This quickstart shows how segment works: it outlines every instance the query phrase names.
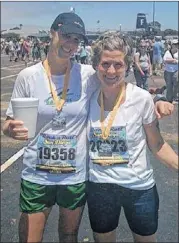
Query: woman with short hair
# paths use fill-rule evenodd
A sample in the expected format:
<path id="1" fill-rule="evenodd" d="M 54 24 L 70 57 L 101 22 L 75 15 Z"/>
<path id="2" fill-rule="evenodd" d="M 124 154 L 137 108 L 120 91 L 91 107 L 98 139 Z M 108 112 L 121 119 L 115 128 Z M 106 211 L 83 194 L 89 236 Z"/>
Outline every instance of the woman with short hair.
<path id="1" fill-rule="evenodd" d="M 177 170 L 178 168 L 178 156 L 170 146 L 165 142 L 161 136 L 158 124 L 154 110 L 154 104 L 151 96 L 148 91 L 142 89 L 130 83 L 126 82 L 125 75 L 127 68 L 130 64 L 132 55 L 132 51 L 126 40 L 121 36 L 119 32 L 111 33 L 107 32 L 97 40 L 93 47 L 92 65 L 96 72 L 93 79 L 100 82 L 100 87 L 93 95 L 90 102 L 90 110 L 88 118 L 88 137 L 90 145 L 89 152 L 89 181 L 87 189 L 87 198 L 90 222 L 94 233 L 95 242 L 116 242 L 115 229 L 117 228 L 121 209 L 123 207 L 125 215 L 133 236 L 135 242 L 156 242 L 156 238 L 155 234 L 158 227 L 158 217 L 159 201 L 157 189 L 152 168 L 147 150 L 147 146 L 156 157 L 165 164 Z"/>

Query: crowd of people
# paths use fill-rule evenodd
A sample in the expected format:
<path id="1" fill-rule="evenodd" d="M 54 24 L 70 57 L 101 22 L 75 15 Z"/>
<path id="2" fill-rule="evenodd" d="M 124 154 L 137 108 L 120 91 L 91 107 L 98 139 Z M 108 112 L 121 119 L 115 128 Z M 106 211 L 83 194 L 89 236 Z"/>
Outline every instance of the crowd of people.
<path id="1" fill-rule="evenodd" d="M 91 55 L 89 61 L 84 51 L 87 41 L 85 33 L 85 26 L 81 18 L 73 12 L 59 14 L 51 25 L 51 39 L 46 59 L 21 71 L 16 80 L 13 92 L 12 98 L 23 97 L 35 97 L 39 99 L 37 129 L 35 138 L 31 139 L 24 152 L 23 159 L 23 168 L 21 178 L 20 201 L 19 242 L 42 242 L 45 225 L 53 205 L 58 204 L 60 213 L 58 224 L 59 242 L 78 242 L 78 232 L 85 204 L 88 205 L 90 222 L 95 242 L 116 242 L 116 229 L 118 225 L 121 207 L 124 208 L 125 215 L 135 242 L 156 242 L 156 233 L 158 226 L 159 199 L 152 166 L 151 167 L 147 146 L 159 161 L 178 171 L 178 156 L 172 148 L 161 137 L 157 116 L 163 117 L 171 114 L 174 108 L 170 102 L 164 101 L 160 96 L 155 98 L 155 103 L 148 91 L 126 81 L 126 74 L 134 61 L 134 50 L 127 38 L 117 31 L 103 33 L 91 46 Z M 28 140 L 28 129 L 23 127 L 23 121 L 14 120 L 11 100 L 7 112 L 7 118 L 3 126 L 4 134 L 15 139 Z M 136 65 L 145 74 L 149 65 L 149 61 L 143 51 L 143 43 L 140 50 L 144 64 L 140 65 L 141 60 L 140 53 L 135 56 Z"/>
<path id="2" fill-rule="evenodd" d="M 42 59 L 42 57 L 46 56 L 48 51 L 49 45 L 49 41 L 41 41 L 37 38 L 32 38 L 28 37 L 26 38 L 19 38 L 21 39 L 11 38 L 3 39 L 1 42 L 1 53 L 3 53 L 9 56 L 9 60 L 10 62 L 14 61 L 17 62 L 21 60 L 22 61 L 24 61 L 26 66 L 27 66 L 28 62 L 33 61 L 31 62 L 41 61 Z"/>
<path id="3" fill-rule="evenodd" d="M 18 40 L 15 38 L 11 38 L 3 39 L 1 42 L 1 53 L 3 53 L 9 56 L 9 62 L 13 61 L 17 62 L 20 60 L 25 61 L 26 66 L 27 64 L 30 60 L 34 62 L 38 61 L 42 61 L 47 55 L 49 46 L 49 41 L 41 41 L 40 39 L 27 37 L 28 38 L 22 38 Z M 91 47 L 92 43 L 90 40 L 86 46 L 83 41 L 81 43 L 80 41 L 77 51 L 73 54 L 71 58 L 75 60 L 77 62 L 83 64 L 91 64 L 91 59 L 92 51 Z"/>
<path id="4" fill-rule="evenodd" d="M 144 39 L 139 40 L 137 47 L 135 50 L 134 59 L 134 73 L 136 80 L 137 86 L 141 87 L 148 90 L 148 78 L 153 75 L 162 76 L 163 74 L 166 84 L 167 93 L 166 95 L 169 102 L 178 102 L 178 97 L 179 99 L 178 92 L 178 51 L 179 43 L 177 38 L 171 41 L 164 41 L 163 43 L 161 37 L 156 36 L 154 40 Z"/>
<path id="5" fill-rule="evenodd" d="M 137 86 L 142 88 L 148 90 L 149 79 L 152 75 L 163 76 L 165 80 L 166 84 L 166 95 L 169 102 L 174 103 L 178 102 L 179 95 L 178 94 L 178 40 L 169 41 L 167 40 L 165 41 L 159 36 L 154 37 L 156 38 L 150 39 L 146 37 L 136 38 L 132 39 L 133 57 L 133 61 L 130 69 L 134 74 L 136 81 Z M 31 61 L 35 63 L 44 60 L 47 55 L 49 47 L 49 41 L 40 41 L 39 39 L 35 38 L 32 39 L 28 37 L 19 39 L 21 40 L 11 39 L 1 41 L 1 52 L 9 55 L 9 61 L 14 61 L 16 62 L 20 60 L 24 61 L 26 66 Z M 77 51 L 70 58 L 78 63 L 91 65 L 92 51 L 92 47 L 95 41 L 89 40 L 87 44 L 82 40 L 79 44 Z"/>

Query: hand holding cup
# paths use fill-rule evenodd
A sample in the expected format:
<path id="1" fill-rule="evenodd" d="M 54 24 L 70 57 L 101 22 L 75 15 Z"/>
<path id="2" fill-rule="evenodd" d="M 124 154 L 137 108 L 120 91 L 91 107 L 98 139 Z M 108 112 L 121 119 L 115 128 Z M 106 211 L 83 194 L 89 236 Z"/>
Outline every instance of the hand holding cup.
<path id="1" fill-rule="evenodd" d="M 23 126 L 24 125 L 23 121 L 17 120 L 10 120 L 8 128 L 9 134 L 9 136 L 15 139 L 20 140 L 27 140 L 28 138 L 28 129 Z"/>
<path id="2" fill-rule="evenodd" d="M 12 135 L 22 139 L 25 139 L 27 134 L 26 134 L 28 131 L 28 138 L 32 138 L 35 136 L 36 130 L 36 126 L 38 110 L 39 99 L 38 98 L 28 97 L 26 98 L 17 98 L 11 99 L 12 107 L 13 112 L 14 122 L 11 122 L 10 131 L 11 133 L 12 131 Z"/>

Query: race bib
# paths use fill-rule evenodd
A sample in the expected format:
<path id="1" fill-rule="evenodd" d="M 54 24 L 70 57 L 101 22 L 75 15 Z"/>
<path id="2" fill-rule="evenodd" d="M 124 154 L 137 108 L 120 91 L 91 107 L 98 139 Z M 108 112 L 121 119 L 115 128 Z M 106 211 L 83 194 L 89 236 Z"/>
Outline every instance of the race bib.
<path id="1" fill-rule="evenodd" d="M 90 132 L 90 158 L 93 163 L 103 165 L 103 166 L 116 164 L 127 163 L 129 162 L 129 156 L 127 144 L 126 139 L 126 127 L 122 126 L 118 127 L 115 127 L 111 128 L 110 134 L 108 138 L 108 139 L 105 140 L 101 138 L 101 129 L 99 128 L 92 128 Z"/>
<path id="2" fill-rule="evenodd" d="M 76 153 L 77 141 L 76 136 L 54 135 L 50 135 L 42 133 L 39 137 L 38 140 L 37 146 L 38 150 L 38 161 L 36 166 L 36 170 L 40 170 L 43 171 L 50 173 L 71 173 L 76 171 Z"/>

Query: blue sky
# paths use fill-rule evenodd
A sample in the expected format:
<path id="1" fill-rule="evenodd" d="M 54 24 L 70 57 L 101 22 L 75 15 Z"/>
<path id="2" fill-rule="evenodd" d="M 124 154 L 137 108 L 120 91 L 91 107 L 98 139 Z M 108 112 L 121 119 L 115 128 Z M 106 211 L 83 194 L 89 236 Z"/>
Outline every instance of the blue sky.
<path id="1" fill-rule="evenodd" d="M 23 23 L 23 26 L 36 26 L 39 28 L 44 28 L 49 29 L 53 21 L 58 14 L 62 12 L 68 12 L 70 9 L 70 7 L 74 7 L 76 12 L 83 20 L 86 26 L 86 30 L 96 30 L 100 28 L 101 30 L 108 29 L 119 29 L 120 23 L 123 30 L 135 30 L 137 12 L 147 13 L 147 21 L 150 22 L 152 21 L 153 2 L 90 2 L 86 1 L 82 2 L 60 2 L 56 1 L 46 2 L 40 1 L 42 2 L 1 2 L 1 29 L 10 28 Z M 170 28 L 174 29 L 178 29 L 178 2 L 171 2 L 155 2 L 155 9 L 156 13 L 155 16 L 155 20 L 160 22 L 162 26 L 162 29 Z M 97 20 L 101 20 L 99 24 L 97 24 Z"/>

